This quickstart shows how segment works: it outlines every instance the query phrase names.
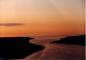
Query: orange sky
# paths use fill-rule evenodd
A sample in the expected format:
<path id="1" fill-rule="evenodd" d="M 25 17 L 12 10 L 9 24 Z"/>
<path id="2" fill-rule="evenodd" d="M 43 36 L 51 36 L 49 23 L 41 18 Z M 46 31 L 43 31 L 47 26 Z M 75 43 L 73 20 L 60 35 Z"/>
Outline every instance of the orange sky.
<path id="1" fill-rule="evenodd" d="M 38 36 L 43 35 L 71 35 L 80 34 L 84 34 L 84 0 L 69 0 L 71 1 L 67 0 L 46 0 L 48 1 L 44 0 L 1 0 L 0 3 L 0 23 L 20 23 L 24 25 L 8 26 L 0 26 L 0 36 L 35 36 L 40 35 Z"/>

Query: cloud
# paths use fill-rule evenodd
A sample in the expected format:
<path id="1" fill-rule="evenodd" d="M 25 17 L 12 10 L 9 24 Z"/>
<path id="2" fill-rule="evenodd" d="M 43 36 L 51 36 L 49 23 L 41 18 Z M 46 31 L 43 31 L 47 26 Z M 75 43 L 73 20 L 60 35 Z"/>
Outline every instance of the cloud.
<path id="1" fill-rule="evenodd" d="M 0 23 L 0 26 L 16 26 L 25 25 L 23 23 Z"/>

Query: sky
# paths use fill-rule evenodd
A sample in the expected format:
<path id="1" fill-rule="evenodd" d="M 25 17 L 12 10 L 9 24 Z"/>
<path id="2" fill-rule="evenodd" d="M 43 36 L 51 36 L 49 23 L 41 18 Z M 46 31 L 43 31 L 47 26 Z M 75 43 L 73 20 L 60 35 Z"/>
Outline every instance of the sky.
<path id="1" fill-rule="evenodd" d="M 84 0 L 0 0 L 0 36 L 36 36 L 53 35 L 71 35 L 84 34 L 84 17 L 85 19 L 84 14 L 85 12 L 84 11 L 85 7 L 84 9 Z"/>

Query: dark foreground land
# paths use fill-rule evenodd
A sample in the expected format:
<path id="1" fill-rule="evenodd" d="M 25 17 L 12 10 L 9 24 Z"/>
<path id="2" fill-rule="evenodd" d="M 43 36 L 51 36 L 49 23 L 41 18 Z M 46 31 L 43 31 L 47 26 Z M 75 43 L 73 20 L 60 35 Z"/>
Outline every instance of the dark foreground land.
<path id="1" fill-rule="evenodd" d="M 60 39 L 62 40 L 52 42 L 52 43 L 63 44 L 67 44 L 76 45 L 80 45 L 85 46 L 85 35 L 82 35 L 78 36 L 71 36 Z"/>
<path id="2" fill-rule="evenodd" d="M 34 38 L 24 37 L 0 37 L 0 56 L 1 58 L 10 59 L 20 59 L 30 55 L 33 53 L 44 49 L 44 47 L 39 45 L 32 44 L 28 41 L 31 39 L 32 39 Z"/>

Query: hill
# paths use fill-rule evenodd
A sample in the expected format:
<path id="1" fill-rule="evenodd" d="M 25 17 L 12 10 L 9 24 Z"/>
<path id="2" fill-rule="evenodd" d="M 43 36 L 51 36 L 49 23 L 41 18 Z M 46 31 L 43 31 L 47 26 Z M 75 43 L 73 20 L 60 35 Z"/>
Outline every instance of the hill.
<path id="1" fill-rule="evenodd" d="M 71 36 L 63 38 L 58 41 L 55 41 L 51 43 L 62 44 L 69 44 L 76 45 L 80 45 L 85 46 L 85 35 L 81 35 L 79 36 Z"/>

